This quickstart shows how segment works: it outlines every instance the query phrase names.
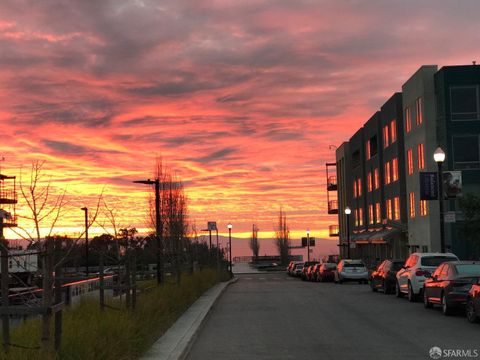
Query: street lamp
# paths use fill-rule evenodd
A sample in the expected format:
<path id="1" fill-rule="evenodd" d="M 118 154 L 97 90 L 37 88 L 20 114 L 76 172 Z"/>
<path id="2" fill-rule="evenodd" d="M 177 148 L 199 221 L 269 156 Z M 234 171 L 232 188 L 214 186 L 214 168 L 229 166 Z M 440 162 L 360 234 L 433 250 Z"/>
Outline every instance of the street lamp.
<path id="1" fill-rule="evenodd" d="M 160 182 L 158 177 L 154 180 L 147 180 L 133 181 L 133 183 L 136 183 L 148 185 L 155 185 L 155 223 L 157 246 L 156 258 L 157 262 L 157 284 L 161 284 L 162 280 L 162 268 L 161 255 L 162 233 L 162 227 L 160 209 Z"/>
<path id="2" fill-rule="evenodd" d="M 442 148 L 438 147 L 433 154 L 434 160 L 437 164 L 438 168 L 438 197 L 439 201 L 440 223 L 440 249 L 442 253 L 445 252 L 445 242 L 444 219 L 443 196 L 443 184 L 442 169 L 442 165 L 445 160 L 446 155 Z"/>
<path id="3" fill-rule="evenodd" d="M 233 277 L 232 266 L 232 251 L 231 238 L 231 234 L 233 226 L 230 222 L 227 226 L 229 233 L 229 257 L 230 273 L 231 277 Z"/>
<path id="4" fill-rule="evenodd" d="M 345 215 L 346 215 L 347 233 L 347 257 L 349 260 L 350 256 L 350 223 L 349 217 L 351 213 L 351 209 L 347 206 L 344 211 Z"/>
<path id="5" fill-rule="evenodd" d="M 89 270 L 88 261 L 89 256 L 88 237 L 88 208 L 86 207 L 84 207 L 80 209 L 84 211 L 85 219 L 85 245 L 86 265 L 86 275 L 88 278 L 89 274 Z"/>
<path id="6" fill-rule="evenodd" d="M 307 258 L 308 263 L 310 260 L 310 231 L 311 230 L 307 229 Z"/>

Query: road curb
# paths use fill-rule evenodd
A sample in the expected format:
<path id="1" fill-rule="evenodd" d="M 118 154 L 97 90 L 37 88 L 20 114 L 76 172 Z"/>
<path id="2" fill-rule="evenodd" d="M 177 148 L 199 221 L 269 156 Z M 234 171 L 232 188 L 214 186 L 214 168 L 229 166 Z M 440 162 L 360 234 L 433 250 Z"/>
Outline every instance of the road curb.
<path id="1" fill-rule="evenodd" d="M 220 283 L 209 289 L 192 304 L 187 310 L 170 328 L 160 339 L 156 341 L 153 345 L 141 359 L 144 360 L 181 360 L 185 359 L 205 321 L 212 309 L 228 286 L 236 282 L 239 278 L 234 278 L 226 282 Z"/>

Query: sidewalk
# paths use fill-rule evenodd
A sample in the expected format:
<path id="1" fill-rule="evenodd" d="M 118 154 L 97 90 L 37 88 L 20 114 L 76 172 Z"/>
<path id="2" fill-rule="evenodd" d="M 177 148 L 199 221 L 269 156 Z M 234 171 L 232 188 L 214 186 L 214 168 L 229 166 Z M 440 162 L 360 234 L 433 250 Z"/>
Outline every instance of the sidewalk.
<path id="1" fill-rule="evenodd" d="M 229 285 L 237 281 L 237 277 L 227 282 L 220 283 L 208 290 L 195 302 L 191 306 L 160 339 L 155 342 L 151 349 L 142 357 L 142 360 L 172 360 L 183 359 L 187 354 L 208 314 L 215 304 L 217 300 Z"/>

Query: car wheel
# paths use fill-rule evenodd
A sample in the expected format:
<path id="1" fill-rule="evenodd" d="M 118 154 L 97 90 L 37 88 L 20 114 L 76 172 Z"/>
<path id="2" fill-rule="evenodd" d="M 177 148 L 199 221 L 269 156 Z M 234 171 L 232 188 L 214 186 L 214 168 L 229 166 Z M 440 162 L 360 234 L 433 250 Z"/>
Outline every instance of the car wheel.
<path id="1" fill-rule="evenodd" d="M 426 309 L 430 309 L 433 308 L 433 304 L 430 302 L 429 302 L 427 293 L 425 287 L 423 290 L 423 294 L 424 306 Z"/>
<path id="2" fill-rule="evenodd" d="M 411 302 L 415 302 L 416 300 L 416 295 L 414 294 L 412 286 L 410 282 L 408 282 L 408 300 Z"/>
<path id="3" fill-rule="evenodd" d="M 383 293 L 387 295 L 390 293 L 390 290 L 386 281 L 384 279 L 382 282 Z"/>
<path id="4" fill-rule="evenodd" d="M 475 311 L 473 299 L 468 299 L 465 310 L 466 310 L 466 315 L 467 319 L 470 323 L 474 323 L 478 322 L 479 319 Z"/>
<path id="5" fill-rule="evenodd" d="M 442 313 L 447 316 L 451 314 L 452 312 L 452 310 L 450 306 L 448 306 L 446 299 L 445 294 L 442 294 Z"/>
<path id="6" fill-rule="evenodd" d="M 377 292 L 377 288 L 375 286 L 373 282 L 373 280 L 371 280 L 370 283 L 370 285 L 372 292 Z"/>
<path id="7" fill-rule="evenodd" d="M 404 296 L 405 295 L 401 292 L 400 287 L 398 281 L 396 282 L 395 293 L 396 297 L 400 298 Z"/>

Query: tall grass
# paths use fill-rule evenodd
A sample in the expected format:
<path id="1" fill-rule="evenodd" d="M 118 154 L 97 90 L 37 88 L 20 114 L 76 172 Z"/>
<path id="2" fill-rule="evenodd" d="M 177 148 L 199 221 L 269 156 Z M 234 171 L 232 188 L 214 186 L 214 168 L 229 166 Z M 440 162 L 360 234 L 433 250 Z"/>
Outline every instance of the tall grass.
<path id="1" fill-rule="evenodd" d="M 61 350 L 58 355 L 37 349 L 25 349 L 12 347 L 7 357 L 2 351 L 0 359 L 19 359 L 34 360 L 59 358 L 64 359 L 82 359 L 111 360 L 135 359 L 142 355 L 176 320 L 201 294 L 219 281 L 228 279 L 227 275 L 210 269 L 206 269 L 194 274 L 182 274 L 180 285 L 169 283 L 152 289 L 138 296 L 136 309 L 129 312 L 121 301 L 109 299 L 109 305 L 117 309 L 107 308 L 101 312 L 98 300 L 92 299 L 86 299 L 73 308 L 68 308 L 64 312 L 62 342 Z M 11 336 L 11 343 L 36 348 L 40 347 L 40 319 L 36 319 L 27 322 L 13 330 Z"/>

